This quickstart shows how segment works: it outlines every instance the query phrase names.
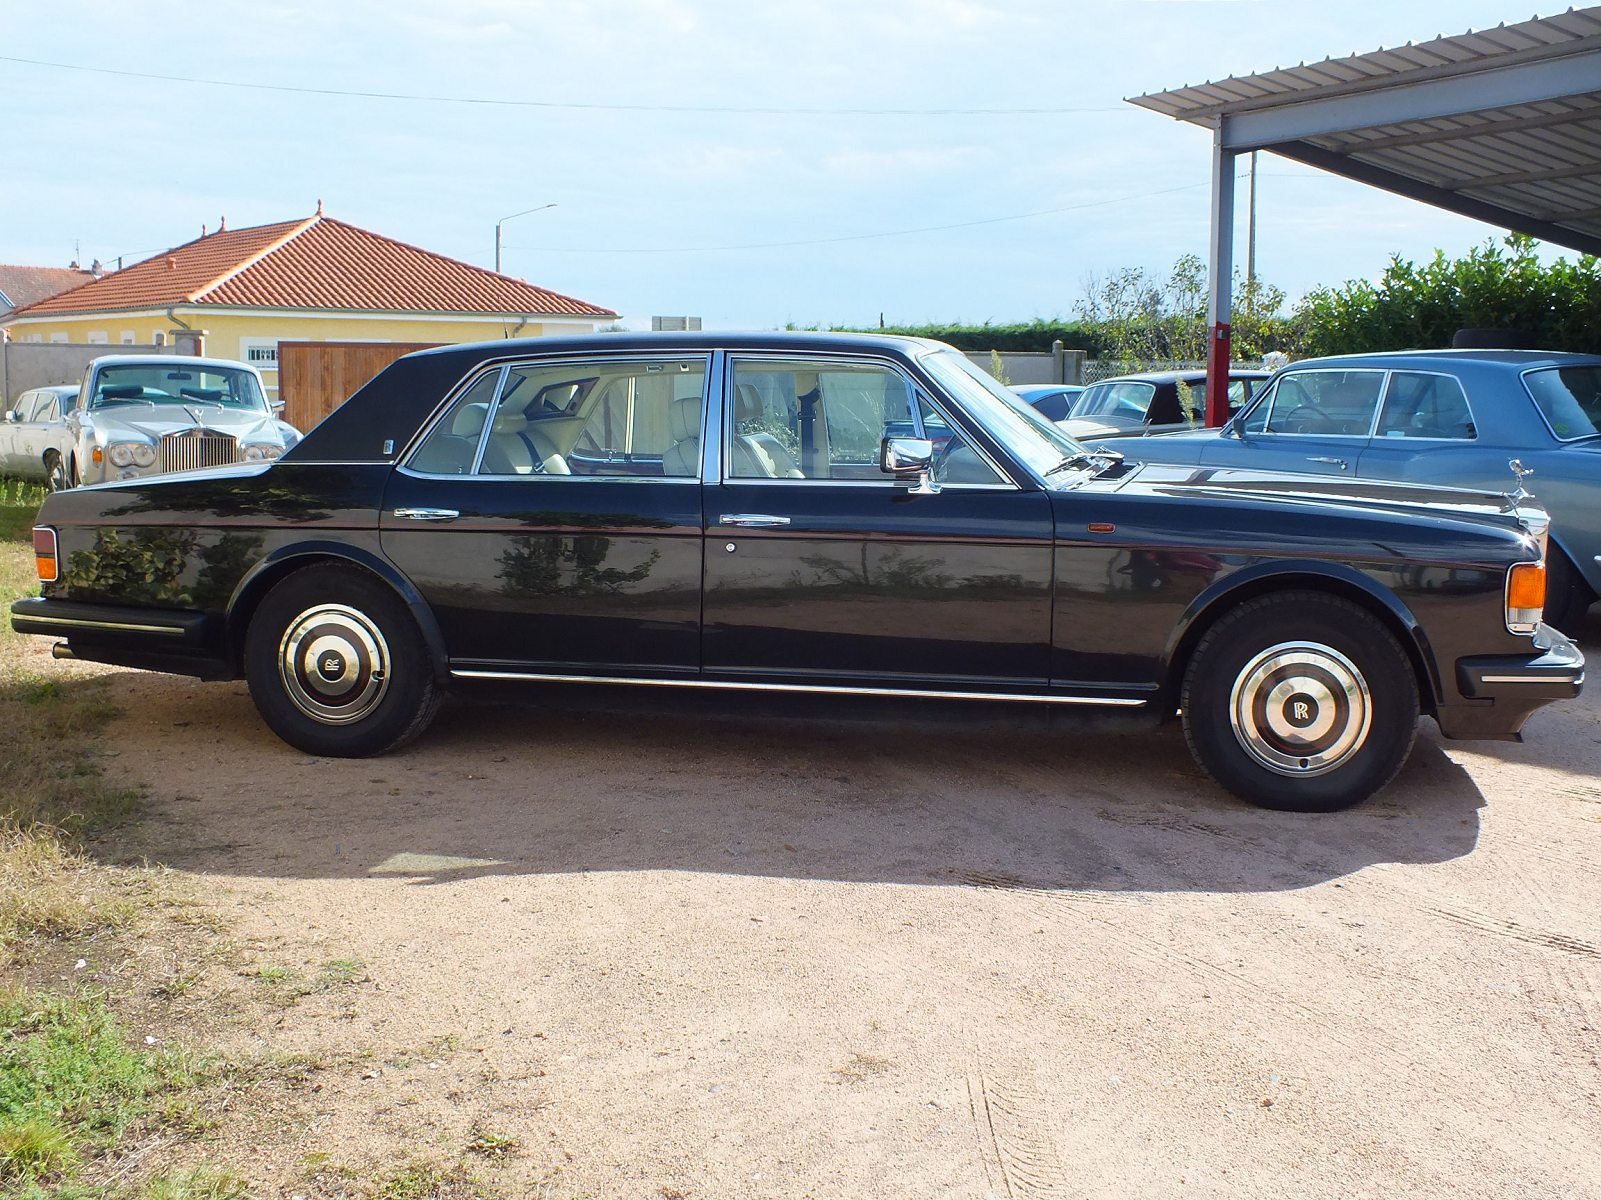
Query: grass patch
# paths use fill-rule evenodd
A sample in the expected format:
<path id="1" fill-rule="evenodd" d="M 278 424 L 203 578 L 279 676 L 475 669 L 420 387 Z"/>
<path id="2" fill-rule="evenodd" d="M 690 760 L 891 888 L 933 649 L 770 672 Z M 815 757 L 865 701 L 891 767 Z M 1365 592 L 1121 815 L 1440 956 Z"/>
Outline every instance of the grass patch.
<path id="1" fill-rule="evenodd" d="M 0 998 L 0 1160 L 0 1181 L 12 1184 L 52 1183 L 64 1188 L 73 1185 L 81 1168 L 134 1136 L 171 1126 L 191 1126 L 198 1120 L 189 1096 L 200 1081 L 197 1066 L 187 1055 L 132 1046 L 101 998 L 93 995 L 61 996 L 7 991 Z"/>
<path id="2" fill-rule="evenodd" d="M 124 927 L 132 921 L 136 911 L 134 903 L 116 889 L 106 887 L 100 876 L 105 874 L 65 846 L 53 832 L 37 829 L 0 828 L 0 952 L 28 940 L 85 936 L 107 929 Z"/>
<path id="3" fill-rule="evenodd" d="M 446 1165 L 424 1160 L 414 1160 L 375 1180 L 367 1191 L 368 1200 L 483 1200 L 486 1194 L 480 1181 L 460 1162 Z"/>
<path id="4" fill-rule="evenodd" d="M 0 478 L 0 540 L 31 542 L 31 531 L 39 507 L 48 493 L 44 486 L 9 478 Z"/>

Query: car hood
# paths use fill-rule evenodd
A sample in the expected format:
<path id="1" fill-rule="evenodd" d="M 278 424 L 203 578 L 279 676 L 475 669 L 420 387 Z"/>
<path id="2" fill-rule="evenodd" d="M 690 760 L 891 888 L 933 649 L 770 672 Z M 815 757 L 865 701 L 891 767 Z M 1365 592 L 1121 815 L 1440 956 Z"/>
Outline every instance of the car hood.
<path id="1" fill-rule="evenodd" d="M 1537 499 L 1524 500 L 1514 508 L 1507 494 L 1359 479 L 1230 468 L 1143 463 L 1110 485 L 1121 493 L 1143 493 L 1183 498 L 1196 497 L 1249 500 L 1313 508 L 1335 505 L 1412 518 L 1440 519 L 1465 518 L 1517 529 L 1549 521 Z"/>
<path id="2" fill-rule="evenodd" d="M 277 420 L 270 415 L 256 411 L 233 411 L 197 406 L 191 409 L 178 405 L 167 405 L 154 408 L 139 406 L 94 410 L 87 414 L 93 427 L 107 436 L 130 433 L 156 440 L 170 433 L 202 427 L 227 433 L 241 440 L 253 438 L 265 441 L 288 442 Z"/>
<path id="3" fill-rule="evenodd" d="M 1070 418 L 1057 422 L 1057 426 L 1076 439 L 1083 441 L 1094 438 L 1125 435 L 1138 431 L 1138 427 L 1121 426 L 1110 424 L 1095 418 L 1084 417 L 1082 418 Z"/>

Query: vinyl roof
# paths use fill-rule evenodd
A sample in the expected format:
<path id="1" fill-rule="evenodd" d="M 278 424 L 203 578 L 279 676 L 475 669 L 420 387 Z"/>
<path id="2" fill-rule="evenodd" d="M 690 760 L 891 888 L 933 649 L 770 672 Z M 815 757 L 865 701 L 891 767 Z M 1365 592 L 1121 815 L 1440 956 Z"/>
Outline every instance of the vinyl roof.
<path id="1" fill-rule="evenodd" d="M 1601 7 L 1590 7 L 1496 28 L 1143 95 L 1129 102 L 1215 131 L 1224 149 L 1235 152 L 1264 149 L 1428 203 L 1590 254 L 1601 254 Z"/>

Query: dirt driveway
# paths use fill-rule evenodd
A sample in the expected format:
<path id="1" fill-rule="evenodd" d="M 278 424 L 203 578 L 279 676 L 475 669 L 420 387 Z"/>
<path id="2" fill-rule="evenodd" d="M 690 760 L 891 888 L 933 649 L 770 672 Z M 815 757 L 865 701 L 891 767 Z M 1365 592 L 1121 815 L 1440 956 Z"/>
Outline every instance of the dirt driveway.
<path id="1" fill-rule="evenodd" d="M 1444 743 L 1428 721 L 1409 767 L 1380 800 L 1335 817 L 1299 817 L 1244 809 L 1201 777 L 1176 733 L 1120 735 L 915 720 L 853 723 L 734 708 L 687 714 L 679 699 L 623 712 L 457 705 L 408 753 L 366 762 L 312 760 L 280 744 L 259 724 L 242 689 L 127 673 L 114 684 L 128 712 L 112 735 L 119 769 L 155 785 L 144 850 L 198 879 L 259 954 L 300 971 L 330 959 L 360 959 L 367 983 L 290 1007 L 278 1023 L 218 1034 L 285 1052 L 378 1052 L 367 1068 L 332 1073 L 294 1129 L 264 1133 L 242 1166 L 265 1181 L 289 1177 L 308 1153 L 399 1155 L 409 1145 L 460 1146 L 474 1129 L 502 1132 L 522 1145 L 507 1171 L 537 1194 L 658 1197 L 1601 1196 L 1601 679 L 1583 700 L 1538 715 L 1524 745 Z M 1591 656 L 1601 657 L 1601 618 L 1592 617 Z"/>

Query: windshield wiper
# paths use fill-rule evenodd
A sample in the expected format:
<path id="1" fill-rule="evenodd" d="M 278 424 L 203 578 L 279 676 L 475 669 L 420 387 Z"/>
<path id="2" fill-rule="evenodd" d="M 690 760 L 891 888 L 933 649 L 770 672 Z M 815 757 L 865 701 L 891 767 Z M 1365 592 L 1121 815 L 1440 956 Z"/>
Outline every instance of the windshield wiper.
<path id="1" fill-rule="evenodd" d="M 1079 469 L 1087 469 L 1098 475 L 1121 464 L 1124 460 L 1124 454 L 1104 446 L 1098 446 L 1092 450 L 1088 450 L 1068 456 L 1061 462 L 1044 473 L 1048 477 L 1068 470 Z"/>

